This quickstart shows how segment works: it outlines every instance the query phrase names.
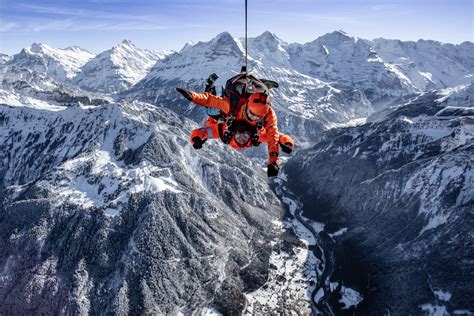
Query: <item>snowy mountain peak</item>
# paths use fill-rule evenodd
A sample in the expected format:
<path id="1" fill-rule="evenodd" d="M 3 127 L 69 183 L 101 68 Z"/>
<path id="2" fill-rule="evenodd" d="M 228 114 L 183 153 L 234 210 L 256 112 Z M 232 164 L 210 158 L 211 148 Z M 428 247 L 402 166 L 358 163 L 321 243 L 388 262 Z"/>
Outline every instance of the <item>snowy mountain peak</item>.
<path id="1" fill-rule="evenodd" d="M 42 43 L 34 43 L 29 47 L 25 48 L 18 54 L 14 55 L 12 59 L 8 63 L 9 66 L 32 69 L 44 75 L 50 76 L 59 82 L 67 82 L 79 72 L 82 65 L 95 56 L 95 55 L 82 49 L 60 49 L 54 48 Z"/>
<path id="2" fill-rule="evenodd" d="M 255 38 L 256 39 L 274 40 L 281 41 L 281 39 L 279 38 L 273 33 L 269 31 L 265 31 L 260 35 Z"/>
<path id="3" fill-rule="evenodd" d="M 211 47 L 219 48 L 220 47 L 225 48 L 232 47 L 230 48 L 235 48 L 239 50 L 241 50 L 239 43 L 229 32 L 223 32 L 219 34 L 214 38 L 209 43 Z"/>
<path id="4" fill-rule="evenodd" d="M 219 79 L 217 85 L 223 84 L 221 81 L 232 76 L 234 72 L 240 70 L 243 61 L 244 49 L 241 43 L 228 32 L 222 32 L 208 42 L 199 42 L 193 45 L 189 43 L 178 52 L 170 55 L 165 59 L 158 61 L 144 79 L 134 87 L 134 90 L 139 90 L 145 87 L 155 86 L 162 81 L 170 81 L 178 78 L 185 81 L 192 80 L 200 80 L 208 76 L 213 72 L 219 74 Z"/>
<path id="5" fill-rule="evenodd" d="M 95 55 L 91 53 L 87 50 L 78 46 L 69 46 L 65 48 L 64 49 L 64 50 L 69 51 L 80 53 L 87 53 L 93 55 Z"/>
<path id="6" fill-rule="evenodd" d="M 249 53 L 252 59 L 257 60 L 259 63 L 266 64 L 267 68 L 269 66 L 291 68 L 289 61 L 289 56 L 288 52 L 286 48 L 288 44 L 274 34 L 268 31 L 267 31 L 254 38 L 249 38 Z"/>
<path id="7" fill-rule="evenodd" d="M 129 88 L 143 78 L 151 67 L 160 59 L 165 57 L 170 52 L 155 52 L 138 48 L 129 40 L 124 39 L 121 43 L 109 50 L 103 52 L 95 57 L 82 67 L 82 72 L 74 78 L 74 83 L 86 90 L 99 92 L 110 93 L 120 92 Z"/>
<path id="8" fill-rule="evenodd" d="M 211 42 L 220 40 L 224 40 L 226 39 L 232 41 L 234 39 L 232 35 L 229 32 L 225 31 L 216 35 L 211 41 Z"/>
<path id="9" fill-rule="evenodd" d="M 190 42 L 187 42 L 179 52 L 181 53 L 188 49 L 189 48 L 195 45 L 196 43 L 192 41 L 188 41 Z"/>
<path id="10" fill-rule="evenodd" d="M 121 44 L 125 45 L 134 46 L 134 45 L 131 41 L 127 39 L 123 39 L 121 43 Z"/>
<path id="11" fill-rule="evenodd" d="M 52 48 L 45 44 L 41 43 L 37 43 L 35 42 L 30 46 L 29 51 L 35 53 L 45 53 L 52 50 Z"/>
<path id="12" fill-rule="evenodd" d="M 277 36 L 275 34 L 268 31 L 265 31 L 265 32 L 258 36 L 250 40 L 252 40 L 256 43 L 265 43 L 268 45 L 287 45 L 287 43 L 283 40 Z"/>
<path id="13" fill-rule="evenodd" d="M 138 49 L 130 40 L 124 39 L 121 43 L 116 46 L 113 47 L 113 49 L 127 49 L 134 50 Z"/>
<path id="14" fill-rule="evenodd" d="M 328 33 L 322 36 L 315 40 L 315 42 L 324 43 L 322 44 L 331 45 L 339 45 L 344 42 L 356 42 L 356 38 L 348 35 L 347 33 L 341 30 L 337 31 L 335 31 L 331 33 Z"/>
<path id="15" fill-rule="evenodd" d="M 435 41 L 419 40 L 416 42 L 395 40 L 379 38 L 369 42 L 376 52 L 379 57 L 396 72 L 403 75 L 415 86 L 421 91 L 439 88 L 454 87 L 472 82 L 474 78 L 474 54 L 472 54 L 474 47 L 473 43 L 468 43 L 459 45 L 445 44 Z M 451 69 L 446 72 L 445 69 Z"/>
<path id="16" fill-rule="evenodd" d="M 109 54 L 115 54 L 119 51 L 123 50 L 131 52 L 142 50 L 138 48 L 129 40 L 125 39 L 124 40 L 110 50 L 104 52 L 102 53 Z"/>

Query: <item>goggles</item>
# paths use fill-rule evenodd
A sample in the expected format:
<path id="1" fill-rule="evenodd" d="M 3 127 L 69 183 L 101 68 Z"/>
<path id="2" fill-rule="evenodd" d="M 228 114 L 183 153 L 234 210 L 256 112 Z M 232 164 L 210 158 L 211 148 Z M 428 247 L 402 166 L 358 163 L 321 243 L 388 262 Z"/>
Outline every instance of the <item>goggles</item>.
<path id="1" fill-rule="evenodd" d="M 253 103 L 257 103 L 266 104 L 267 102 L 267 98 L 269 97 L 265 94 L 261 93 L 260 94 L 259 98 L 255 98 L 253 99 Z"/>
<path id="2" fill-rule="evenodd" d="M 263 118 L 251 112 L 250 108 L 247 105 L 246 110 L 246 115 L 249 120 L 254 122 L 258 121 L 262 119 Z"/>
<path id="3" fill-rule="evenodd" d="M 247 132 L 235 132 L 234 135 L 234 139 L 235 141 L 238 145 L 243 147 L 244 146 L 247 144 L 250 138 L 250 134 Z"/>

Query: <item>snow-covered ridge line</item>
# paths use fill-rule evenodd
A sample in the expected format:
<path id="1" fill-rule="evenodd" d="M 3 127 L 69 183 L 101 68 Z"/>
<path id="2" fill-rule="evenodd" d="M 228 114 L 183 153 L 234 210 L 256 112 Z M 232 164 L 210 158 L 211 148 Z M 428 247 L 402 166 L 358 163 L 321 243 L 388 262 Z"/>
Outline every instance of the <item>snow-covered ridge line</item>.
<path id="1" fill-rule="evenodd" d="M 71 47 L 64 49 L 53 48 L 45 44 L 33 43 L 30 47 L 24 48 L 20 53 L 13 56 L 5 65 L 11 65 L 28 68 L 34 70 L 52 77 L 52 78 L 61 82 L 65 82 L 73 78 L 76 74 L 80 72 L 80 68 L 89 60 L 96 55 L 78 47 Z"/>
<path id="2" fill-rule="evenodd" d="M 474 77 L 472 50 L 474 49 L 474 43 L 466 42 L 458 45 L 444 44 L 434 41 L 407 42 L 396 40 L 377 39 L 370 41 L 353 37 L 342 31 L 337 31 L 323 35 L 312 41 L 304 44 L 294 43 L 288 44 L 269 31 L 249 40 L 251 68 L 254 62 L 266 68 L 277 67 L 296 71 L 324 81 L 349 82 L 365 92 L 370 99 L 382 102 L 387 95 L 393 97 L 400 96 L 406 92 L 423 91 L 433 88 L 444 88 L 472 82 Z M 176 54 L 184 56 L 184 60 L 173 58 L 165 60 L 169 67 L 158 66 L 156 70 L 165 72 L 157 77 L 150 68 L 155 62 L 173 54 L 167 51 L 155 52 L 136 48 L 128 39 L 113 48 L 98 55 L 96 61 L 88 65 L 85 71 L 94 78 L 79 74 L 83 65 L 94 56 L 86 51 L 77 47 L 70 47 L 64 50 L 52 48 L 44 44 L 34 44 L 12 58 L 18 60 L 17 55 L 32 55 L 37 60 L 32 63 L 38 62 L 42 54 L 64 65 L 58 68 L 65 68 L 66 73 L 62 78 L 59 70 L 51 70 L 56 79 L 70 80 L 77 75 L 76 83 L 90 90 L 110 92 L 120 92 L 129 88 L 148 74 L 150 79 L 159 77 L 171 80 L 178 78 L 185 81 L 203 79 L 202 69 L 207 55 L 214 53 L 221 59 L 213 64 L 212 71 L 220 74 L 222 79 L 230 77 L 233 71 L 238 71 L 243 59 L 243 40 L 232 36 L 227 32 L 223 32 L 208 42 L 188 43 Z M 112 67 L 118 71 L 117 78 L 111 79 L 113 74 L 98 76 L 96 67 L 104 69 Z M 76 58 L 77 62 L 73 66 L 71 58 Z M 173 67 L 175 61 L 182 67 Z M 376 71 L 378 78 L 370 74 Z M 185 67 L 191 63 L 194 67 Z M 438 69 L 450 69 L 442 72 Z"/>

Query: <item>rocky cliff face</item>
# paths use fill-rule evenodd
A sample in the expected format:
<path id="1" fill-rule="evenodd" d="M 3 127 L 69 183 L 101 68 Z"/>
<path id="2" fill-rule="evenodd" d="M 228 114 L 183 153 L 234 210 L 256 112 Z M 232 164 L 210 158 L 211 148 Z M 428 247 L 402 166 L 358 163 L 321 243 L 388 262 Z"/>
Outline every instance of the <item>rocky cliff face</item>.
<path id="1" fill-rule="evenodd" d="M 330 280 L 351 286 L 364 293 L 365 301 L 357 310 L 362 313 L 380 314 L 389 310 L 391 314 L 406 314 L 437 309 L 451 312 L 470 309 L 474 303 L 469 293 L 473 291 L 472 262 L 474 247 L 471 229 L 474 205 L 474 128 L 472 87 L 468 86 L 458 92 L 428 93 L 405 104 L 378 122 L 357 127 L 329 130 L 314 147 L 299 152 L 286 166 L 290 188 L 299 193 L 305 208 L 305 216 L 324 222 L 329 232 L 336 232 L 334 257 L 339 265 Z M 464 101 L 455 108 L 456 99 Z"/>
<path id="2" fill-rule="evenodd" d="M 244 304 L 243 291 L 260 286 L 268 274 L 269 240 L 276 237 L 269 222 L 280 217 L 281 207 L 277 198 L 268 190 L 262 171 L 241 159 L 239 154 L 215 144 L 196 155 L 187 143 L 187 133 L 192 124 L 170 111 L 141 103 L 124 103 L 90 107 L 55 107 L 50 109 L 1 105 L 0 109 L 1 165 L 0 239 L 3 246 L 0 252 L 0 295 L 2 303 L 0 309 L 4 313 L 109 313 L 125 314 L 129 312 L 174 313 L 196 311 L 210 306 L 224 313 L 235 313 L 242 310 Z"/>

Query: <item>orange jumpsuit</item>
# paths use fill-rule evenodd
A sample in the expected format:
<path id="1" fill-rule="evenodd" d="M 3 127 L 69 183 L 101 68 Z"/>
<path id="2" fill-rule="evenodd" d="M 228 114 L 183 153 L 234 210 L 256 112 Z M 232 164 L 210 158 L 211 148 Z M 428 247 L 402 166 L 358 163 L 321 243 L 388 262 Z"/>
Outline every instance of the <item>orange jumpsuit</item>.
<path id="1" fill-rule="evenodd" d="M 258 142 L 267 142 L 269 155 L 268 162 L 270 163 L 279 163 L 278 157 L 279 153 L 279 144 L 280 140 L 284 144 L 289 143 L 293 149 L 294 143 L 291 137 L 279 133 L 277 126 L 277 118 L 273 110 L 270 108 L 263 120 L 263 127 L 260 131 Z M 204 93 L 198 93 L 191 91 L 192 98 L 192 102 L 202 106 L 220 109 L 224 114 L 229 114 L 230 110 L 230 102 L 228 98 L 222 98 L 206 92 Z M 203 127 L 193 130 L 191 134 L 191 141 L 196 136 L 202 139 L 213 138 L 219 138 L 219 124 L 226 124 L 224 123 L 218 123 L 215 119 L 210 117 L 206 121 Z M 241 106 L 238 110 L 234 121 L 243 121 L 252 126 L 256 126 L 259 122 L 254 122 L 246 119 L 245 110 L 244 106 Z M 250 140 L 245 146 L 240 146 L 235 140 L 233 136 L 228 145 L 240 150 L 247 147 L 253 146 Z"/>

